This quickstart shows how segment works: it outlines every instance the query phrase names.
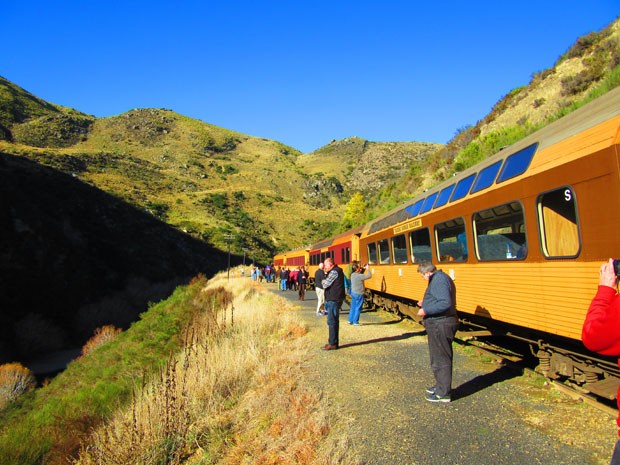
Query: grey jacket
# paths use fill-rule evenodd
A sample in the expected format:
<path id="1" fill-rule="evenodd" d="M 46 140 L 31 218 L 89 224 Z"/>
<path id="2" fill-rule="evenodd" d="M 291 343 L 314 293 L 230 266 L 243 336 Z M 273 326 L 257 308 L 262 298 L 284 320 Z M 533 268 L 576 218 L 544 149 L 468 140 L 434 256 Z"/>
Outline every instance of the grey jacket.
<path id="1" fill-rule="evenodd" d="M 364 274 L 357 272 L 353 272 L 351 275 L 351 293 L 360 294 L 364 294 L 364 285 L 363 281 L 368 279 L 372 277 L 369 267 Z"/>

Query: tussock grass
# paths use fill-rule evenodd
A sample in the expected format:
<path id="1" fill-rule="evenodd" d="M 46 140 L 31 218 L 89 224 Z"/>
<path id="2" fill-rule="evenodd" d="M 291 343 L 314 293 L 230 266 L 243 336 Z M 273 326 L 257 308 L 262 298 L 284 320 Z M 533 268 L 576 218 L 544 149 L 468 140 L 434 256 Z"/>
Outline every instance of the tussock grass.
<path id="1" fill-rule="evenodd" d="M 114 412 L 106 423 L 95 429 L 83 446 L 75 464 L 195 464 L 305 464 L 352 463 L 345 448 L 346 438 L 332 435 L 328 416 L 319 394 L 304 382 L 304 365 L 308 356 L 308 348 L 303 336 L 307 330 L 296 318 L 289 304 L 278 296 L 264 292 L 249 279 L 239 279 L 228 282 L 223 275 L 212 279 L 193 300 L 203 304 L 224 305 L 225 311 L 199 313 L 188 327 L 182 349 L 171 358 L 155 379 L 141 386 L 134 386 L 130 404 Z"/>
<path id="2" fill-rule="evenodd" d="M 16 400 L 21 395 L 27 391 L 33 389 L 36 383 L 33 375 L 30 370 L 18 363 L 9 363 L 0 366 L 0 409 L 4 408 L 7 404 Z"/>

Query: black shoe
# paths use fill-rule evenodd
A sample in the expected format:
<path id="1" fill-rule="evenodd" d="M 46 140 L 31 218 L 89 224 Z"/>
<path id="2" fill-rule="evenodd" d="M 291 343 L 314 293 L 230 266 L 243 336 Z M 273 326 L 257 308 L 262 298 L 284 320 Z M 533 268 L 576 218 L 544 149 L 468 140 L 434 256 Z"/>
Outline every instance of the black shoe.
<path id="1" fill-rule="evenodd" d="M 427 394 L 426 396 L 426 400 L 430 402 L 435 402 L 448 403 L 452 402 L 450 396 L 439 396 L 434 393 L 432 394 Z"/>
<path id="2" fill-rule="evenodd" d="M 427 387 L 425 391 L 426 393 L 431 394 L 435 394 L 435 388 L 434 386 L 432 387 Z"/>

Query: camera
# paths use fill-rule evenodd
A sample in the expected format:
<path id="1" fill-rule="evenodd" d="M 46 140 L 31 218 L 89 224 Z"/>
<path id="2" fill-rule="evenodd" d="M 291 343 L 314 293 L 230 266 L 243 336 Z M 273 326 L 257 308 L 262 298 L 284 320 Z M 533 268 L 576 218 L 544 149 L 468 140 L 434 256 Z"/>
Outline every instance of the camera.
<path id="1" fill-rule="evenodd" d="M 620 277 L 620 259 L 613 259 L 613 268 L 616 276 L 619 277 Z"/>

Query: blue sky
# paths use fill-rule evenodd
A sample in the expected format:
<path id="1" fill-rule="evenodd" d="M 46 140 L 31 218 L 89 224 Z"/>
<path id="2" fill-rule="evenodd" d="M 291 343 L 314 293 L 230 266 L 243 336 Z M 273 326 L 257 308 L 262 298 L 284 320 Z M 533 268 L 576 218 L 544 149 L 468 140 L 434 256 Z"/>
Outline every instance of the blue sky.
<path id="1" fill-rule="evenodd" d="M 490 1 L 467 2 L 365 1 L 248 1 L 72 0 L 54 1 L 3 0 L 0 18 L 0 75 L 47 101 L 100 117 L 114 116 L 135 108 L 166 108 L 203 121 L 254 136 L 277 140 L 307 153 L 334 140 L 356 135 L 373 141 L 399 141 L 448 142 L 458 129 L 482 119 L 497 101 L 515 87 L 528 84 L 533 73 L 550 67 L 580 36 L 604 28 L 620 14 L 620 0 L 543 0 L 514 2 Z"/>

